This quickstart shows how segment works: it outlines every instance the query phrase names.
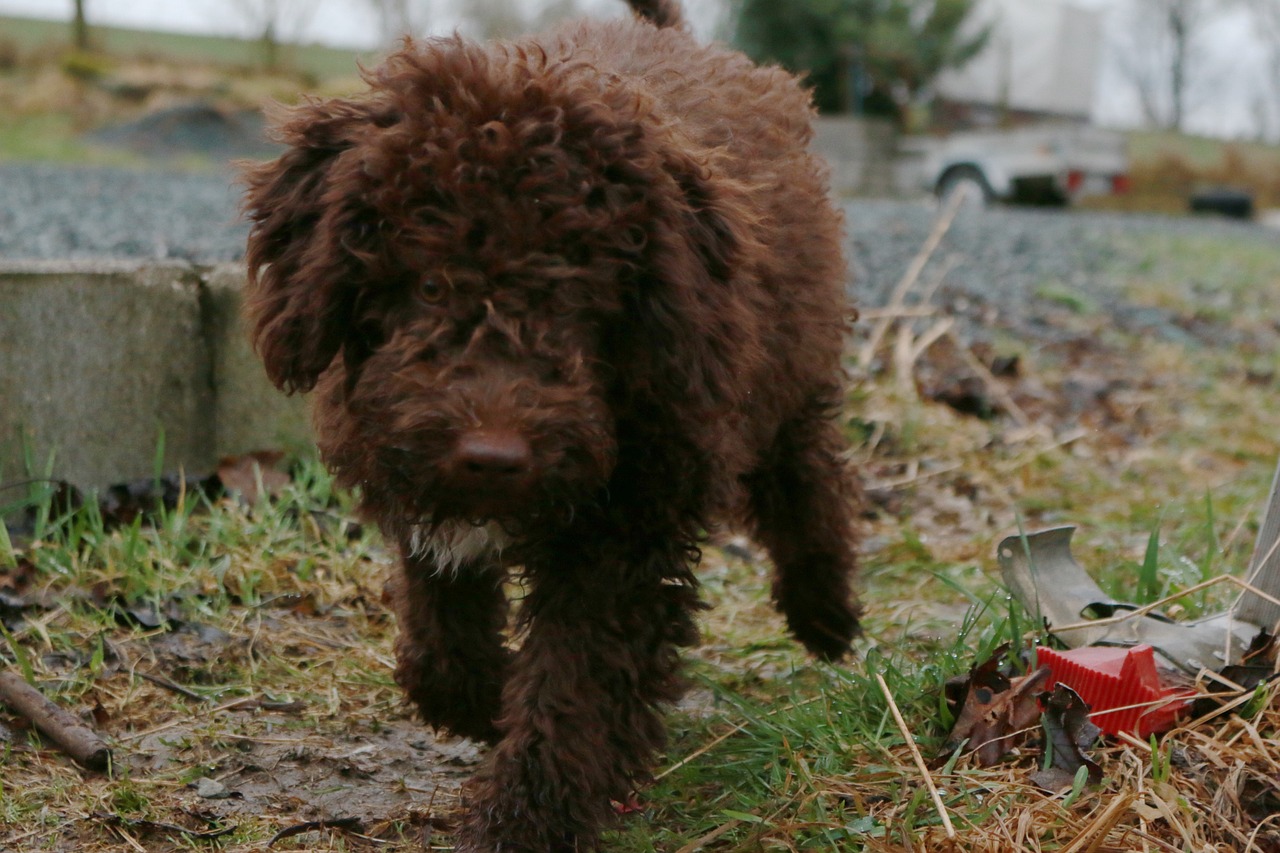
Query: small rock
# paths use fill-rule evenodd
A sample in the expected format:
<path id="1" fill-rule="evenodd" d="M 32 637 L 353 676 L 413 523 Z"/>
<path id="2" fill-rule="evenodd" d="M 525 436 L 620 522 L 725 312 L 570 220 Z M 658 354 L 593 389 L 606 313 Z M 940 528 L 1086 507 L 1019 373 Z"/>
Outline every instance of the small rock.
<path id="1" fill-rule="evenodd" d="M 198 796 L 207 799 L 225 799 L 230 797 L 232 792 L 227 789 L 223 784 L 213 779 L 203 777 L 194 782 L 194 787 Z"/>

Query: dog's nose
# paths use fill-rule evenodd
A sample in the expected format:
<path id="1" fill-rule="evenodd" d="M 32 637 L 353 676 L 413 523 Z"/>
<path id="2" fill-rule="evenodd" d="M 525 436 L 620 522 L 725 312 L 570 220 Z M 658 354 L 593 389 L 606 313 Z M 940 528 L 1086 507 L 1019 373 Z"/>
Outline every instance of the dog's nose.
<path id="1" fill-rule="evenodd" d="M 466 433 L 459 438 L 455 452 L 455 464 L 459 470 L 473 477 L 502 478 L 515 478 L 526 474 L 532 466 L 532 450 L 527 440 L 517 432 L 506 430 L 478 430 Z"/>

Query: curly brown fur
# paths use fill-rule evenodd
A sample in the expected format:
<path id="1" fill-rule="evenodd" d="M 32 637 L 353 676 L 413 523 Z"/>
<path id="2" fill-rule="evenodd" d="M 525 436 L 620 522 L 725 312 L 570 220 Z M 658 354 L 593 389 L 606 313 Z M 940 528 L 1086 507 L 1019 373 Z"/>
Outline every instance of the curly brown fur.
<path id="1" fill-rule="evenodd" d="M 250 218 L 248 312 L 257 348 L 274 383 L 289 391 L 315 391 L 315 422 L 321 452 L 343 486 L 359 488 L 361 507 L 401 551 L 401 572 L 389 591 L 401 624 L 396 678 L 429 724 L 496 744 L 472 785 L 458 849 L 469 851 L 591 849 L 618 802 L 644 781 L 665 737 L 660 710 L 682 691 L 677 649 L 696 640 L 698 545 L 717 522 L 745 521 L 775 559 L 774 599 L 796 637 L 822 658 L 843 656 L 858 625 L 850 584 L 855 562 L 854 488 L 841 463 L 844 444 L 834 416 L 842 401 L 840 358 L 846 315 L 840 217 L 827 198 L 825 172 L 809 151 L 811 108 L 807 94 L 791 76 L 690 38 L 675 0 L 633 0 L 634 20 L 570 25 L 543 37 L 480 45 L 456 37 L 408 45 L 372 74 L 364 97 L 308 102 L 288 112 L 277 129 L 288 151 L 245 175 Z M 519 648 L 507 649 L 504 579 L 518 569 L 529 590 L 518 612 Z"/>

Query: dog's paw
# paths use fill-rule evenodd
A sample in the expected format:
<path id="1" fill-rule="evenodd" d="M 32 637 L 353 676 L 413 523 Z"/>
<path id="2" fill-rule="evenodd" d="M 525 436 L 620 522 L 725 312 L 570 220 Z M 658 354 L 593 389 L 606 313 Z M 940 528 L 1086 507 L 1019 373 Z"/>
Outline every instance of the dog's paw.
<path id="1" fill-rule="evenodd" d="M 833 661 L 841 659 L 850 653 L 852 640 L 860 634 L 859 607 L 848 602 L 830 601 L 815 602 L 802 613 L 791 613 L 788 617 L 788 624 L 796 638 L 813 654 L 822 660 Z"/>

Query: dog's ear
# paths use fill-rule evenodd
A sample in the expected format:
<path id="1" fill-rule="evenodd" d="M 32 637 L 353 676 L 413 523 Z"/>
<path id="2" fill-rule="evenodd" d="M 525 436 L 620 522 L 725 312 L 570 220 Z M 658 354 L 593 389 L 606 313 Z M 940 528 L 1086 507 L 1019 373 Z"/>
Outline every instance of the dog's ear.
<path id="1" fill-rule="evenodd" d="M 353 212 L 343 207 L 343 192 L 334 176 L 343 153 L 352 148 L 361 134 L 395 121 L 389 108 L 372 101 L 327 100 L 309 102 L 288 111 L 278 122 L 275 136 L 290 147 L 274 161 L 245 167 L 241 178 L 246 187 L 244 209 L 252 224 L 247 247 L 248 283 L 245 308 L 255 346 L 274 385 L 289 392 L 310 390 L 341 348 L 353 293 L 351 256 L 341 249 L 359 223 L 352 222 Z"/>

